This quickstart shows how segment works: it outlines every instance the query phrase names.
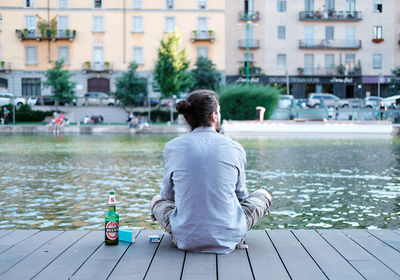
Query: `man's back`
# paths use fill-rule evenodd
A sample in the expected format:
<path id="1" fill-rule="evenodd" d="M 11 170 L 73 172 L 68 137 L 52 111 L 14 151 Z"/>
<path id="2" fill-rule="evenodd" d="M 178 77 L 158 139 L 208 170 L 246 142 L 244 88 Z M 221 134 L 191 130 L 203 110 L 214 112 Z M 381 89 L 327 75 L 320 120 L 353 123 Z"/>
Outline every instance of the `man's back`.
<path id="1" fill-rule="evenodd" d="M 163 188 L 161 192 L 162 199 L 175 200 L 176 207 L 170 217 L 172 231 L 180 249 L 205 252 L 224 253 L 232 251 L 246 233 L 246 221 L 239 201 L 247 197 L 248 193 L 244 184 L 246 159 L 245 152 L 239 144 L 220 134 L 216 133 L 215 129 L 211 127 L 198 127 L 191 133 L 176 138 L 167 144 L 164 151 L 164 158 L 165 164 Z"/>

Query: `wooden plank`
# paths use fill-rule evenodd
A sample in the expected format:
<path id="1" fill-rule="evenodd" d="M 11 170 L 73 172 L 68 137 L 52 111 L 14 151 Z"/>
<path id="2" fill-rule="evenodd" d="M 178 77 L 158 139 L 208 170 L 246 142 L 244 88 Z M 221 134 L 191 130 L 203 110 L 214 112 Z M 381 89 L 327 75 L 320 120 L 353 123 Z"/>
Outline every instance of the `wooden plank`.
<path id="1" fill-rule="evenodd" d="M 39 230 L 16 230 L 11 233 L 11 234 L 4 236 L 0 239 L 0 254 L 4 252 L 13 246 L 27 238 L 39 232 Z"/>
<path id="2" fill-rule="evenodd" d="M 379 261 L 339 230 L 321 230 L 321 236 L 325 238 L 339 253 L 351 263 L 353 267 L 359 271 L 366 279 L 378 279 L 382 280 L 386 279 L 391 280 L 400 278 L 396 274 Z"/>
<path id="3" fill-rule="evenodd" d="M 249 247 L 248 250 L 248 254 L 253 271 L 255 279 L 264 279 L 268 276 L 269 279 L 280 279 L 284 280 L 290 278 L 276 251 L 267 235 L 265 231 L 261 230 L 250 230 L 246 235 L 246 243 Z"/>
<path id="4" fill-rule="evenodd" d="M 364 279 L 346 260 L 323 239 L 316 231 L 312 230 L 292 230 L 293 233 L 305 248 L 307 251 L 329 279 L 350 279 L 354 280 L 359 279 Z"/>
<path id="5" fill-rule="evenodd" d="M 185 260 L 182 277 L 181 279 L 186 280 L 201 280 L 205 279 L 210 280 L 217 279 L 217 266 L 216 264 L 217 258 L 216 254 L 200 253 L 186 252 Z"/>
<path id="6" fill-rule="evenodd" d="M 107 246 L 103 243 L 89 258 L 78 270 L 70 279 L 106 279 L 110 274 L 128 248 L 132 244 L 127 242 L 119 242 L 118 246 Z"/>
<path id="7" fill-rule="evenodd" d="M 124 279 L 142 279 L 145 277 L 147 270 L 158 247 L 159 243 L 150 243 L 148 239 L 148 234 L 159 234 L 161 237 L 163 233 L 161 230 L 159 231 L 142 230 L 137 236 L 135 242 L 128 249 L 124 256 L 115 268 L 111 275 L 109 279 L 111 280 Z"/>
<path id="8" fill-rule="evenodd" d="M 63 233 L 63 231 L 41 231 L 29 237 L 20 242 L 14 246 L 8 249 L 7 251 L 0 255 L 0 275 L 4 273 L 13 266 L 28 256 L 36 250 L 59 235 Z"/>
<path id="9" fill-rule="evenodd" d="M 221 255 L 217 255 L 218 279 L 222 280 L 226 279 L 231 280 L 253 279 L 251 268 L 247 255 L 246 250 L 241 249 L 237 249 L 229 254 Z"/>
<path id="10" fill-rule="evenodd" d="M 0 238 L 9 234 L 15 230 L 0 230 Z"/>
<path id="11" fill-rule="evenodd" d="M 396 234 L 394 231 L 388 230 L 368 230 L 369 234 L 370 233 L 384 242 L 395 249 L 400 252 L 400 235 Z"/>
<path id="12" fill-rule="evenodd" d="M 368 232 L 363 230 L 343 230 L 344 233 L 353 240 L 361 246 L 371 254 L 382 262 L 389 267 L 400 276 L 400 253 Z M 389 232 L 386 233 L 389 234 Z"/>
<path id="13" fill-rule="evenodd" d="M 290 231 L 286 230 L 275 230 L 273 231 L 267 231 L 267 233 L 270 237 L 274 245 L 286 267 L 292 279 L 327 279 L 320 269 L 299 242 L 293 235 Z"/>
<path id="14" fill-rule="evenodd" d="M 185 252 L 172 247 L 170 244 L 171 240 L 171 236 L 167 234 L 164 234 L 160 245 L 152 262 L 150 266 L 147 274 L 145 278 L 147 280 L 152 280 L 167 279 L 164 277 L 168 277 L 170 279 L 179 279 L 181 275 Z"/>
<path id="15" fill-rule="evenodd" d="M 0 276 L 0 279 L 30 279 L 37 274 L 75 242 L 88 233 L 87 231 L 78 231 L 74 230 L 65 232 L 48 242 L 39 249 L 34 252 L 15 265 Z"/>
<path id="16" fill-rule="evenodd" d="M 57 279 L 68 279 L 96 250 L 104 241 L 104 231 L 90 231 L 89 233 L 75 243 L 69 248 L 63 254 L 58 257 L 49 265 L 37 275 L 34 279 L 48 280 Z"/>

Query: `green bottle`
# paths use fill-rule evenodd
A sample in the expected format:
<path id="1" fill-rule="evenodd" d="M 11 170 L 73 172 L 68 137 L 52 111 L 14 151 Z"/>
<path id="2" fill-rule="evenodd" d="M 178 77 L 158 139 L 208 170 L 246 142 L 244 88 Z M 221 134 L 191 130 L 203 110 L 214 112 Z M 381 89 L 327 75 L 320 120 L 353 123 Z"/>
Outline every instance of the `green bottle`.
<path id="1" fill-rule="evenodd" d="M 105 244 L 108 245 L 118 245 L 119 239 L 119 216 L 116 210 L 115 194 L 112 190 L 109 195 L 108 210 L 108 211 L 105 218 Z"/>

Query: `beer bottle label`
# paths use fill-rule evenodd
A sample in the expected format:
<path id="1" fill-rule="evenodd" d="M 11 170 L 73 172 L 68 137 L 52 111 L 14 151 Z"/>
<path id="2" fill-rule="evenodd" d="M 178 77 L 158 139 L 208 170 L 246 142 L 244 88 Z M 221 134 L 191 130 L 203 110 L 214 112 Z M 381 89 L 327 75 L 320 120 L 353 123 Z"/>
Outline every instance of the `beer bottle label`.
<path id="1" fill-rule="evenodd" d="M 116 240 L 118 238 L 118 234 L 119 226 L 117 222 L 115 221 L 111 221 L 106 224 L 106 235 L 108 239 L 112 240 Z"/>

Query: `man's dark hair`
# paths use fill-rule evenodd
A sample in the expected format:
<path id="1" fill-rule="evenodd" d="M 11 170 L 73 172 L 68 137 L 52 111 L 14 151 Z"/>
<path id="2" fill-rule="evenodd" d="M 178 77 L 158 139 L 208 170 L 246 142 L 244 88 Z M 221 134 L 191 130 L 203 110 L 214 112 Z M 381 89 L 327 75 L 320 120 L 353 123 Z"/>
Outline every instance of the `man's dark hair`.
<path id="1" fill-rule="evenodd" d="M 209 90 L 197 90 L 190 93 L 187 98 L 179 102 L 176 107 L 178 113 L 183 114 L 186 120 L 190 126 L 193 131 L 196 127 L 204 126 L 211 126 L 211 117 L 213 112 L 217 113 L 218 105 L 218 96 L 213 91 Z"/>

